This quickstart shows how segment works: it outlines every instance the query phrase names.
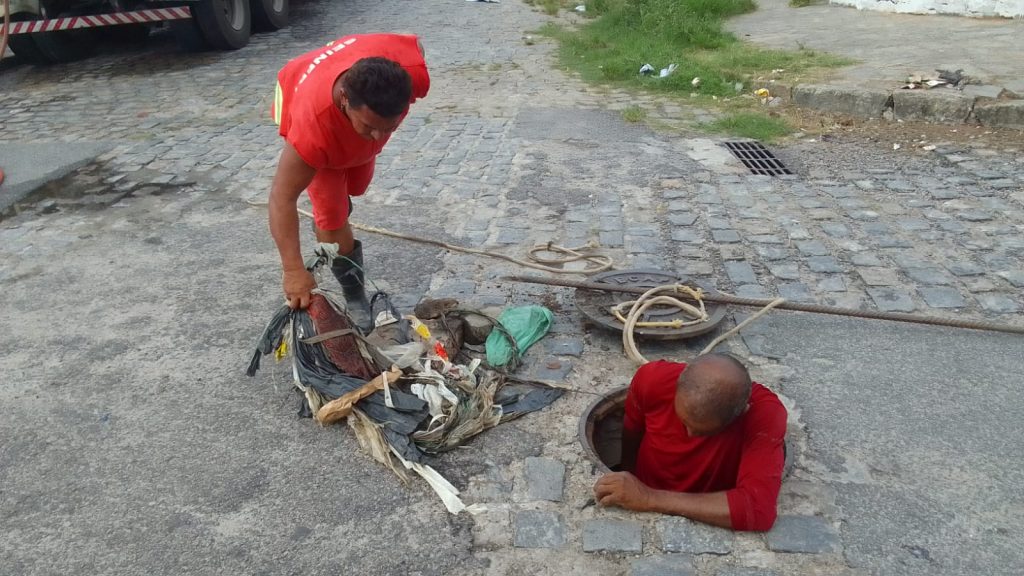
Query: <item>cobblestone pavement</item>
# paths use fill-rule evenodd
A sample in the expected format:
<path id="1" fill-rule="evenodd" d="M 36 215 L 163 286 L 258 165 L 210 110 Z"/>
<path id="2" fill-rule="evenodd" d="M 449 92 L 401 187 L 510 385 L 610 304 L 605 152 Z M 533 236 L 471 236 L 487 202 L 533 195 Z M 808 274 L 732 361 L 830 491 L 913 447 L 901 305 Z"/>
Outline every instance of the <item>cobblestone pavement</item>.
<path id="1" fill-rule="evenodd" d="M 599 244 L 623 266 L 668 269 L 734 294 L 1020 323 L 1024 275 L 1024 162 L 1019 151 L 947 144 L 926 155 L 879 150 L 854 139 L 790 143 L 775 150 L 797 175 L 771 179 L 747 174 L 706 136 L 673 129 L 711 114 L 672 102 L 587 86 L 556 69 L 551 44 L 522 40 L 548 20 L 515 0 L 497 4 L 446 2 L 308 2 L 295 7 L 292 28 L 259 37 L 237 54 L 179 55 L 165 36 L 142 52 L 109 53 L 72 66 L 8 69 L 0 81 L 0 137 L 5 141 L 112 141 L 118 146 L 97 164 L 53 185 L 0 224 L 0 282 L 8 300 L 0 326 L 4 371 L 12 381 L 0 393 L 15 413 L 0 426 L 5 525 L 0 563 L 17 573 L 244 572 L 644 574 L 855 574 L 875 572 L 843 524 L 862 512 L 837 505 L 837 487 L 856 480 L 856 466 L 837 476 L 825 463 L 832 455 L 810 448 L 797 405 L 790 420 L 797 467 L 784 487 L 778 525 L 769 535 L 732 534 L 679 520 L 633 515 L 587 505 L 596 469 L 582 454 L 576 437 L 580 413 L 597 395 L 624 385 L 632 370 L 612 335 L 584 329 L 568 293 L 500 280 L 515 269 L 506 264 L 365 235 L 371 275 L 406 308 L 425 295 L 451 296 L 482 306 L 542 301 L 557 313 L 552 335 L 528 353 L 528 374 L 579 389 L 543 412 L 503 426 L 435 464 L 487 513 L 450 518 L 421 482 L 404 486 L 360 454 L 346 430 L 321 431 L 295 417 L 286 374 L 272 370 L 254 385 L 239 376 L 246 356 L 279 297 L 277 264 L 262 210 L 245 203 L 265 196 L 280 143 L 266 116 L 274 72 L 287 58 L 349 31 L 411 30 L 423 35 L 433 79 L 431 94 L 412 113 L 379 160 L 377 180 L 355 207 L 358 221 L 520 256 L 534 243 Z M 931 548 L 905 546 L 896 573 L 956 573 L 963 567 L 999 574 L 1002 567 L 949 559 L 966 545 L 938 527 Z M 757 326 L 726 345 L 750 359 L 756 378 L 784 394 L 789 368 Z M 624 122 L 617 111 L 636 103 L 647 109 L 660 131 Z M 649 357 L 687 357 L 711 337 L 682 349 L 668 344 L 644 347 Z M 981 546 L 1012 564 L 1021 551 L 995 538 Z M 1014 505 L 988 514 L 1007 525 Z"/>

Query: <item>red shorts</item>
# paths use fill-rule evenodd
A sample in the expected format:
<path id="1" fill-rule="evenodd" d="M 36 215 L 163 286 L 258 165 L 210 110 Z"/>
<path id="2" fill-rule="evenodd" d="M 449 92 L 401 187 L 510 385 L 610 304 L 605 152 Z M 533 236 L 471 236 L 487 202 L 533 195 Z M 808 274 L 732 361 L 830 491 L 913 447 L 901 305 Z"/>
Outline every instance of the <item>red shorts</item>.
<path id="1" fill-rule="evenodd" d="M 307 191 L 312 204 L 315 224 L 320 230 L 339 230 L 347 224 L 351 208 L 351 196 L 360 196 L 367 190 L 374 173 L 375 159 L 365 164 L 347 169 L 318 169 Z"/>

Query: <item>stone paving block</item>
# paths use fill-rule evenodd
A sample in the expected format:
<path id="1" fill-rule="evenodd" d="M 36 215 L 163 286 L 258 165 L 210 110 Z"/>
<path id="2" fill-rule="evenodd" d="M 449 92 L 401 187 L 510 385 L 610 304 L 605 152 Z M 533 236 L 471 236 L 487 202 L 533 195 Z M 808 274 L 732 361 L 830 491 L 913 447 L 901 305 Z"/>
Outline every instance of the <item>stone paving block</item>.
<path id="1" fill-rule="evenodd" d="M 911 279 L 922 284 L 931 286 L 938 285 L 948 285 L 952 283 L 952 279 L 943 270 L 936 268 L 907 268 L 904 271 Z"/>
<path id="2" fill-rule="evenodd" d="M 555 512 L 523 510 L 516 513 L 514 523 L 514 546 L 520 548 L 560 548 L 566 544 L 566 529 L 565 522 L 561 514 Z"/>
<path id="3" fill-rule="evenodd" d="M 689 229 L 677 228 L 672 230 L 671 235 L 672 240 L 679 242 L 690 243 L 697 243 L 702 242 L 703 239 L 701 234 L 695 230 Z"/>
<path id="4" fill-rule="evenodd" d="M 821 226 L 823 232 L 829 236 L 835 238 L 845 238 L 850 236 L 850 229 L 845 224 L 830 222 L 832 223 L 823 223 Z"/>
<path id="5" fill-rule="evenodd" d="M 696 576 L 693 566 L 692 558 L 685 554 L 663 554 L 645 557 L 630 562 L 629 576 Z"/>
<path id="6" fill-rule="evenodd" d="M 883 234 L 871 237 L 871 241 L 877 248 L 909 248 L 913 245 L 907 241 L 895 236 L 888 234 Z"/>
<path id="7" fill-rule="evenodd" d="M 777 245 L 784 244 L 783 239 L 775 235 L 769 234 L 761 234 L 759 235 L 754 235 L 747 237 L 751 242 L 761 244 L 768 244 Z"/>
<path id="8" fill-rule="evenodd" d="M 532 372 L 532 377 L 537 380 L 553 382 L 560 382 L 564 380 L 572 369 L 573 364 L 570 360 L 549 357 L 536 363 Z"/>
<path id="9" fill-rule="evenodd" d="M 790 252 L 788 249 L 769 246 L 757 246 L 756 251 L 761 258 L 768 261 L 777 261 L 786 259 L 790 257 Z"/>
<path id="10" fill-rule="evenodd" d="M 810 302 L 815 301 L 808 286 L 802 283 L 783 283 L 778 286 L 779 295 L 789 301 L 800 302 Z"/>
<path id="11" fill-rule="evenodd" d="M 668 214 L 668 219 L 671 224 L 679 226 L 689 226 L 694 224 L 697 219 L 697 215 L 692 213 L 684 212 L 677 212 Z"/>
<path id="12" fill-rule="evenodd" d="M 622 231 L 617 231 L 606 230 L 599 232 L 599 241 L 602 246 L 613 248 L 622 247 L 624 244 L 624 235 Z"/>
<path id="13" fill-rule="evenodd" d="M 744 261 L 731 261 L 725 263 L 725 270 L 730 280 L 736 285 L 745 284 L 752 284 L 757 283 L 756 275 L 753 269 L 749 263 Z"/>
<path id="14" fill-rule="evenodd" d="M 967 230 L 966 226 L 959 222 L 950 220 L 951 221 L 940 221 L 938 224 L 939 228 L 947 232 L 956 233 L 962 233 Z"/>
<path id="15" fill-rule="evenodd" d="M 825 278 L 818 282 L 818 288 L 823 291 L 830 292 L 846 292 L 846 283 L 842 275 L 833 275 Z"/>
<path id="16" fill-rule="evenodd" d="M 548 458 L 532 457 L 527 457 L 525 461 L 524 474 L 526 486 L 526 497 L 532 500 L 545 500 L 557 502 L 561 502 L 563 498 L 563 491 L 565 471 L 565 465 L 560 461 Z"/>
<path id="17" fill-rule="evenodd" d="M 887 312 L 913 312 L 916 308 L 910 296 L 904 292 L 896 290 L 892 288 L 869 288 L 867 291 L 870 296 L 879 310 Z"/>
<path id="18" fill-rule="evenodd" d="M 715 576 L 782 576 L 780 573 L 775 571 L 761 568 L 747 567 L 729 567 L 721 569 L 715 573 Z"/>
<path id="19" fill-rule="evenodd" d="M 1005 279 L 1015 287 L 1019 288 L 1024 287 L 1024 270 L 1011 270 L 1009 271 L 1002 271 L 997 273 L 997 275 Z"/>
<path id="20" fill-rule="evenodd" d="M 583 528 L 583 552 L 632 552 L 637 553 L 642 552 L 642 525 L 638 523 L 624 520 L 602 518 L 585 521 Z"/>
<path id="21" fill-rule="evenodd" d="M 737 243 L 741 241 L 739 234 L 734 230 L 712 230 L 712 237 L 715 242 L 722 243 Z"/>
<path id="22" fill-rule="evenodd" d="M 899 284 L 898 278 L 896 272 L 888 269 L 877 269 L 867 268 L 867 269 L 857 269 L 858 274 L 864 283 L 869 286 L 894 286 Z"/>
<path id="23" fill-rule="evenodd" d="M 811 271 L 821 273 L 836 273 L 841 272 L 844 270 L 834 256 L 815 256 L 807 259 L 808 265 Z"/>
<path id="24" fill-rule="evenodd" d="M 480 549 L 498 549 L 507 547 L 511 544 L 510 513 L 506 510 L 488 510 L 473 516 L 474 524 L 472 531 L 474 547 Z"/>
<path id="25" fill-rule="evenodd" d="M 499 244 L 517 244 L 524 243 L 528 237 L 528 230 L 515 228 L 504 228 L 499 230 L 495 242 Z"/>
<path id="26" fill-rule="evenodd" d="M 934 90 L 894 90 L 892 94 L 894 117 L 899 120 L 921 120 L 930 122 L 951 123 L 960 123 L 966 121 L 974 105 L 974 98 L 953 90 L 944 91 Z"/>
<path id="27" fill-rule="evenodd" d="M 1011 298 L 1005 295 L 996 293 L 986 293 L 976 295 L 976 298 L 982 307 L 987 311 L 995 313 L 1006 314 L 1016 313 L 1020 310 L 1020 306 Z"/>
<path id="28" fill-rule="evenodd" d="M 737 296 L 745 298 L 769 298 L 767 291 L 762 286 L 755 284 L 745 284 L 737 287 L 735 293 Z"/>
<path id="29" fill-rule="evenodd" d="M 877 212 L 869 210 L 853 210 L 848 212 L 848 216 L 854 220 L 863 221 L 874 221 L 878 219 L 879 215 Z"/>
<path id="30" fill-rule="evenodd" d="M 697 523 L 683 518 L 661 518 L 655 522 L 655 528 L 661 542 L 661 551 L 666 552 L 683 552 L 693 554 L 705 554 L 724 555 L 733 552 L 735 538 L 732 532 L 722 529 Z"/>
<path id="31" fill-rule="evenodd" d="M 803 553 L 817 554 L 824 553 L 837 553 L 841 551 L 841 547 L 837 531 L 822 518 L 814 516 L 779 516 L 771 531 L 766 534 L 766 540 L 769 550 L 776 552 Z"/>
<path id="32" fill-rule="evenodd" d="M 859 252 L 853 254 L 851 258 L 852 263 L 857 266 L 874 267 L 883 266 L 882 261 L 874 254 L 866 252 Z"/>
<path id="33" fill-rule="evenodd" d="M 795 244 L 802 255 L 809 256 L 825 256 L 830 254 L 829 249 L 824 244 L 819 241 L 799 241 Z"/>
<path id="34" fill-rule="evenodd" d="M 977 276 L 985 273 L 985 269 L 978 264 L 968 261 L 962 261 L 950 264 L 946 268 L 952 273 L 957 276 L 963 277 L 966 276 Z"/>
<path id="35" fill-rule="evenodd" d="M 724 218 L 716 217 L 710 217 L 707 219 L 708 227 L 713 230 L 722 230 L 731 229 L 732 227 L 728 219 Z"/>
<path id="36" fill-rule="evenodd" d="M 774 277 L 783 280 L 799 280 L 800 278 L 799 267 L 795 264 L 786 263 L 782 264 L 775 264 L 769 265 L 769 270 Z"/>
<path id="37" fill-rule="evenodd" d="M 918 289 L 928 306 L 935 308 L 960 308 L 966 306 L 966 301 L 956 289 L 949 287 L 930 287 Z"/>
<path id="38" fill-rule="evenodd" d="M 889 91 L 850 87 L 842 87 L 827 85 L 819 85 L 803 84 L 792 88 L 792 100 L 797 106 L 863 118 L 880 118 L 886 110 L 891 96 Z"/>
<path id="39" fill-rule="evenodd" d="M 558 356 L 569 356 L 578 357 L 582 354 L 584 346 L 583 340 L 578 338 L 553 338 L 545 340 L 545 347 L 550 354 Z"/>
<path id="40" fill-rule="evenodd" d="M 993 220 L 993 213 L 983 210 L 971 209 L 973 210 L 966 210 L 956 213 L 957 218 L 970 222 L 981 222 Z"/>
<path id="41" fill-rule="evenodd" d="M 684 276 L 704 276 L 711 275 L 714 271 L 713 266 L 707 261 L 686 260 L 682 261 L 677 261 L 677 265 L 676 269 Z"/>

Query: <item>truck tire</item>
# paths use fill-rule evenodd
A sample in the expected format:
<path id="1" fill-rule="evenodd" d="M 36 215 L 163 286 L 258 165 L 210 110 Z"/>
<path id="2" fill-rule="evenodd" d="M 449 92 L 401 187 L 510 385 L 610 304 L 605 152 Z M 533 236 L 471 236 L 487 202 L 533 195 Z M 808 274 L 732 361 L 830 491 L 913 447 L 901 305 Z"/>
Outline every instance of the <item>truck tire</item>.
<path id="1" fill-rule="evenodd" d="M 202 0 L 191 6 L 191 11 L 204 40 L 213 48 L 223 50 L 235 50 L 243 47 L 248 44 L 251 32 L 251 14 L 249 0 Z"/>
<path id="2" fill-rule="evenodd" d="M 25 59 L 37 63 L 59 63 L 75 61 L 88 57 L 94 52 L 97 44 L 96 30 L 80 29 L 57 32 L 49 32 L 12 36 L 10 40 L 19 39 L 17 43 L 11 43 L 15 54 L 21 53 Z M 81 15 L 78 11 L 65 12 L 54 15 L 48 15 L 44 9 L 40 15 L 25 14 L 12 16 L 12 20 L 30 21 L 40 19 L 65 17 Z M 29 43 L 34 44 L 34 50 Z"/>
<path id="3" fill-rule="evenodd" d="M 45 54 L 39 49 L 32 35 L 28 34 L 19 34 L 17 35 L 12 35 L 9 39 L 8 45 L 18 59 L 25 63 L 36 64 L 50 63 Z M 28 14 L 23 13 L 11 15 L 11 22 L 25 21 L 38 19 L 38 17 Z"/>
<path id="4" fill-rule="evenodd" d="M 250 0 L 250 5 L 252 16 L 254 29 L 261 31 L 273 31 L 286 27 L 288 23 L 289 13 L 289 0 Z"/>

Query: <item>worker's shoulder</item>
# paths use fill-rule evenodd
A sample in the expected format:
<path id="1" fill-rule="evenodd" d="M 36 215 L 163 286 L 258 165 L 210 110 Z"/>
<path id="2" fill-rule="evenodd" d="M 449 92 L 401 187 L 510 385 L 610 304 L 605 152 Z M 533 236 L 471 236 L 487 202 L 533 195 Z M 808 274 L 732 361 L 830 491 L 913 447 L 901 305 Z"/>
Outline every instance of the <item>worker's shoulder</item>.
<path id="1" fill-rule="evenodd" d="M 781 422 L 784 429 L 787 414 L 787 410 L 777 395 L 765 386 L 755 382 L 752 387 L 747 414 L 748 421 L 753 422 L 757 426 L 770 426 L 774 423 Z"/>
<path id="2" fill-rule="evenodd" d="M 658 360 L 642 365 L 636 372 L 631 384 L 631 388 L 641 390 L 645 393 L 652 394 L 664 391 L 670 391 L 674 395 L 677 379 L 687 364 L 662 360 Z"/>

